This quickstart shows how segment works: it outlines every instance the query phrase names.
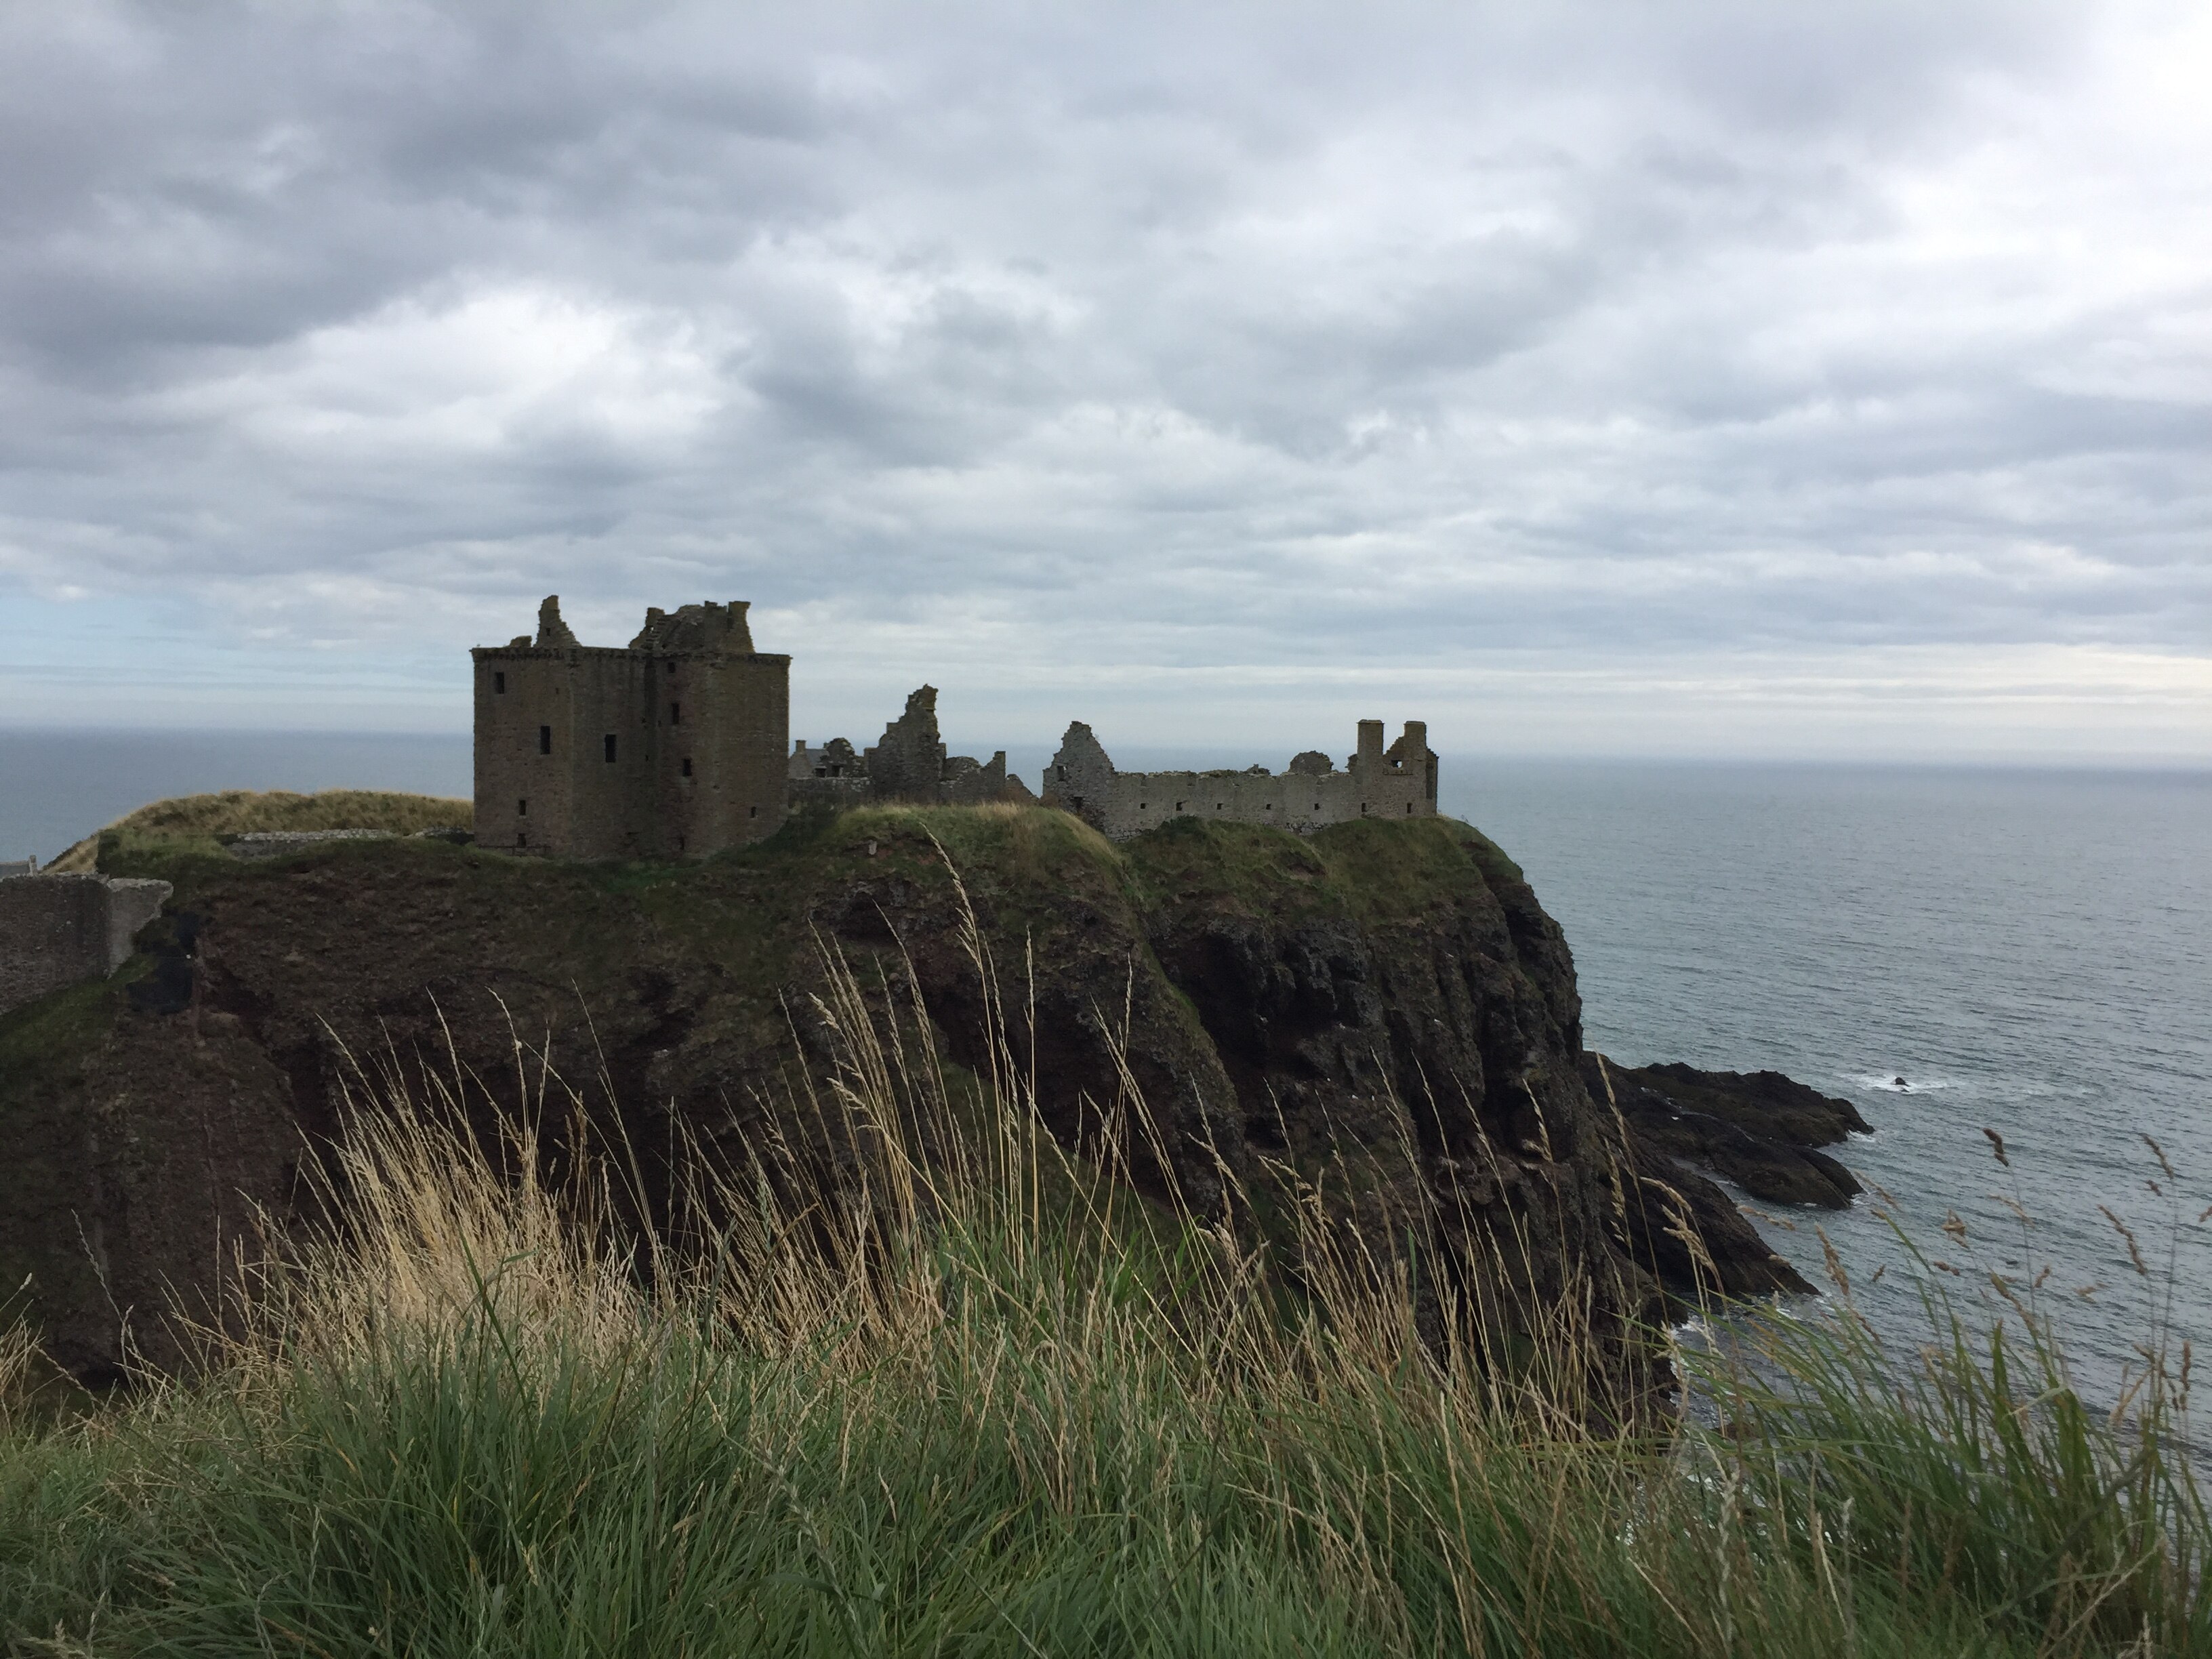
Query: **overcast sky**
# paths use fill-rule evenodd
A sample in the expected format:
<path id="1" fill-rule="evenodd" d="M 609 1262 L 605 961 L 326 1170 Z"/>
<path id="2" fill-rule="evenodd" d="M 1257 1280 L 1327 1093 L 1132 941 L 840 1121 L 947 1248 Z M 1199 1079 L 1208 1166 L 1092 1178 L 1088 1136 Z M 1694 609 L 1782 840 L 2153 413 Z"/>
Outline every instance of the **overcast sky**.
<path id="1" fill-rule="evenodd" d="M 470 644 L 504 642 L 554 590 L 587 643 L 625 643 L 648 605 L 750 598 L 759 647 L 793 653 L 795 735 L 870 737 L 926 678 L 956 738 L 1028 745 L 1085 717 L 1109 744 L 1349 750 L 1353 718 L 1425 716 L 1442 750 L 2212 760 L 2212 9 L 2024 3 L 1189 6 L 114 6 L 79 0 L 0 12 L 0 722 L 464 729 Z"/>

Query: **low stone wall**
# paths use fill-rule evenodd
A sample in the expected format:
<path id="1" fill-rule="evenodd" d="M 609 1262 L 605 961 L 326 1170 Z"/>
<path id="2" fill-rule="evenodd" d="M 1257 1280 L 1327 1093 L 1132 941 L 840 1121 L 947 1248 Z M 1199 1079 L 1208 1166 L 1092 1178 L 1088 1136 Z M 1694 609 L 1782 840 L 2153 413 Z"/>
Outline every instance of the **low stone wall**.
<path id="1" fill-rule="evenodd" d="M 0 1013 L 81 980 L 105 977 L 130 957 L 137 933 L 157 915 L 173 890 L 168 882 L 113 878 L 93 874 L 64 873 L 0 878 Z"/>
<path id="2" fill-rule="evenodd" d="M 386 840 L 397 838 L 395 832 L 365 829 L 343 829 L 316 831 L 265 831 L 244 834 L 228 843 L 228 850 L 233 857 L 248 860 L 274 858 L 333 842 Z"/>
<path id="3" fill-rule="evenodd" d="M 1266 825 L 1304 834 L 1328 825 L 1358 820 L 1432 817 L 1437 814 L 1437 759 L 1426 746 L 1425 722 L 1409 721 L 1397 744 L 1384 748 L 1382 721 L 1359 721 L 1358 748 L 1342 773 L 1319 750 L 1303 753 L 1279 775 L 1257 765 L 1241 770 L 1128 773 L 1119 771 L 1087 724 L 1072 722 L 1046 773 L 1045 803 L 1077 813 L 1111 840 L 1123 840 L 1184 817 Z"/>

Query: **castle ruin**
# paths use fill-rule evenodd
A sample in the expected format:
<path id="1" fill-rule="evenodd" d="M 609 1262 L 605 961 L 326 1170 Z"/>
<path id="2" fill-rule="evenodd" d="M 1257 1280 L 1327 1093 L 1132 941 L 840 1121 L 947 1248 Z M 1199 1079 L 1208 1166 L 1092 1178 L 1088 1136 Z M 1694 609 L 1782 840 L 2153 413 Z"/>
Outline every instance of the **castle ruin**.
<path id="1" fill-rule="evenodd" d="M 935 687 L 920 686 L 875 745 L 860 751 L 842 737 L 823 745 L 788 744 L 789 656 L 755 651 L 743 601 L 652 610 L 627 648 L 586 647 L 564 623 L 556 595 L 543 601 L 537 635 L 474 651 L 476 842 L 489 848 L 580 859 L 702 857 L 772 836 L 794 805 L 967 805 L 1036 800 L 999 751 L 987 763 L 948 754 L 938 726 Z M 1436 816 L 1438 764 L 1417 720 L 1386 749 L 1381 720 L 1359 721 L 1357 748 L 1343 772 L 1318 750 L 1297 755 L 1285 769 L 1120 773 L 1086 724 L 1072 722 L 1047 773 L 1044 805 L 1065 807 L 1117 841 L 1182 817 L 1271 825 L 1302 833 L 1345 821 Z"/>
<path id="2" fill-rule="evenodd" d="M 485 847 L 575 858 L 701 857 L 771 836 L 785 819 L 789 656 L 755 651 L 743 601 L 647 610 L 644 627 L 626 648 L 586 647 L 562 620 L 556 595 L 542 603 L 537 635 L 474 650 L 476 840 Z"/>
<path id="3" fill-rule="evenodd" d="M 1086 724 L 1072 722 L 1046 774 L 1045 805 L 1057 805 L 1083 817 L 1110 839 L 1122 840 L 1181 817 L 1272 825 L 1301 833 L 1352 819 L 1432 817 L 1437 814 L 1437 763 L 1426 744 L 1425 722 L 1407 721 L 1399 739 L 1385 749 L 1382 720 L 1359 720 L 1357 747 L 1343 773 L 1320 750 L 1301 753 L 1279 775 L 1259 765 L 1245 769 L 1121 773 Z"/>

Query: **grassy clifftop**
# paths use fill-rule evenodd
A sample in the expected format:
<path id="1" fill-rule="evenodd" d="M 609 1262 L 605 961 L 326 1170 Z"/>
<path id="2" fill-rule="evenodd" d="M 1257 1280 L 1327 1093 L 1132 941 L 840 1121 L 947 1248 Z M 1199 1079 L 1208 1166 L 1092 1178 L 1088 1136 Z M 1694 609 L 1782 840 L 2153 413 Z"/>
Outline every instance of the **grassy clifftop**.
<path id="1" fill-rule="evenodd" d="M 359 828 L 406 833 L 433 828 L 473 826 L 473 805 L 471 800 L 382 791 L 335 790 L 315 793 L 227 791 L 159 800 L 137 809 L 70 847 L 48 867 L 55 870 L 89 872 L 98 867 L 102 836 L 113 836 L 117 845 L 152 841 L 207 845 L 222 836 L 276 831 L 311 831 Z"/>

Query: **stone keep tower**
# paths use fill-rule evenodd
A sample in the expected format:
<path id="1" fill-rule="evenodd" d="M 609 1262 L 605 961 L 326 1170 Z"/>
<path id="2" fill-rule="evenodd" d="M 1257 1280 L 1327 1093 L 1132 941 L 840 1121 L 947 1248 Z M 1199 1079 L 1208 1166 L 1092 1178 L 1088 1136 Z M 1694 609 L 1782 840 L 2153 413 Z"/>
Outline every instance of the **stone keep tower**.
<path id="1" fill-rule="evenodd" d="M 574 858 L 697 857 L 767 837 L 785 817 L 789 656 L 756 653 L 746 621 L 747 603 L 688 605 L 672 614 L 648 609 L 644 627 L 627 648 L 585 647 L 562 620 L 556 595 L 542 603 L 537 635 L 473 651 L 476 837 L 482 847 Z"/>

